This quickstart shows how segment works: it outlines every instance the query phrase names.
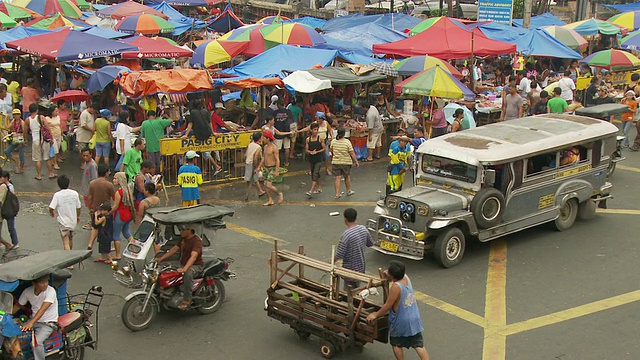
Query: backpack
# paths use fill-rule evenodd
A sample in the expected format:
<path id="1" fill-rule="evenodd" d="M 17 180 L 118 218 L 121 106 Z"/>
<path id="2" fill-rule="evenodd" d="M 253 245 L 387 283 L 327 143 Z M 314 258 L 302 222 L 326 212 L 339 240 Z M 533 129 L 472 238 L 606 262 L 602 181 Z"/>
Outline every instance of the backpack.
<path id="1" fill-rule="evenodd" d="M 0 213 L 3 219 L 11 219 L 15 217 L 18 213 L 20 209 L 19 201 L 16 195 L 11 191 L 7 187 L 7 192 L 3 203 L 1 208 Z"/>

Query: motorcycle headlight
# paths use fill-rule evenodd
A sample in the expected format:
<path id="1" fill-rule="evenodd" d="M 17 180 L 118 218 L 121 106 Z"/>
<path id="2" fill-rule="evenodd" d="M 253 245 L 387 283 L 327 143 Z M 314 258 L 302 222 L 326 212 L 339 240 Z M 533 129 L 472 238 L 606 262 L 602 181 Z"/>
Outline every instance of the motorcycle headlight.
<path id="1" fill-rule="evenodd" d="M 400 202 L 398 206 L 398 207 L 401 212 L 405 212 L 407 207 L 407 204 L 403 202 Z"/>
<path id="2" fill-rule="evenodd" d="M 143 284 L 145 284 L 149 283 L 150 279 L 148 273 L 144 272 L 141 275 L 141 280 Z"/>
<path id="3" fill-rule="evenodd" d="M 406 207 L 406 212 L 410 214 L 412 214 L 415 210 L 414 205 L 412 204 L 407 204 Z"/>
<path id="4" fill-rule="evenodd" d="M 428 207 L 424 206 L 418 206 L 417 210 L 417 214 L 423 216 L 427 216 L 428 214 Z"/>

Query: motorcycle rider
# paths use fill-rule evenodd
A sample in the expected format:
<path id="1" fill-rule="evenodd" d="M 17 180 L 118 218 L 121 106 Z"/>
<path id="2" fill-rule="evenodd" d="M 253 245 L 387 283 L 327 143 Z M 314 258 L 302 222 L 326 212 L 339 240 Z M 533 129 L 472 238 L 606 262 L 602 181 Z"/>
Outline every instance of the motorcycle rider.
<path id="1" fill-rule="evenodd" d="M 183 300 L 178 308 L 185 311 L 189 306 L 191 302 L 193 281 L 195 275 L 203 270 L 202 252 L 203 248 L 202 240 L 195 233 L 194 227 L 188 224 L 178 226 L 180 233 L 180 238 L 179 242 L 163 255 L 156 259 L 159 263 L 172 256 L 180 250 L 181 252 L 180 262 L 181 266 L 177 271 L 183 274 L 183 282 L 180 289 L 183 294 Z"/>

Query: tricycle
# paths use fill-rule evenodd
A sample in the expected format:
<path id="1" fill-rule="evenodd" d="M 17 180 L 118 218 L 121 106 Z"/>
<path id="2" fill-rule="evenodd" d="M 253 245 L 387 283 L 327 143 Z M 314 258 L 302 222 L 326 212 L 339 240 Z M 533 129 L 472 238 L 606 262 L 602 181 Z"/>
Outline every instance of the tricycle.
<path id="1" fill-rule="evenodd" d="M 217 311 L 224 300 L 225 292 L 223 281 L 235 278 L 236 274 L 229 269 L 229 264 L 233 262 L 232 258 L 204 258 L 203 270 L 194 276 L 192 301 L 186 309 L 180 306 L 184 299 L 180 286 L 183 281 L 183 276 L 175 265 L 162 265 L 154 258 L 147 260 L 154 245 L 161 252 L 169 250 L 180 241 L 180 230 L 193 229 L 202 240 L 203 247 L 209 247 L 211 243 L 209 235 L 215 233 L 216 229 L 226 228 L 222 217 L 233 215 L 233 210 L 215 205 L 197 205 L 189 207 L 168 207 L 151 209 L 145 216 L 131 242 L 124 248 L 122 264 L 113 264 L 116 280 L 124 286 L 138 289 L 127 296 L 122 311 L 122 320 L 125 326 L 134 332 L 147 329 L 161 307 L 167 310 L 185 310 L 194 309 L 200 313 L 207 314 Z M 208 235 L 206 230 L 211 230 Z"/>
<path id="2" fill-rule="evenodd" d="M 67 295 L 67 281 L 71 277 L 71 273 L 67 268 L 84 260 L 91 256 L 91 251 L 83 250 L 53 250 L 23 257 L 19 257 L 0 266 L 0 319 L 6 316 L 12 316 L 12 321 L 19 326 L 27 321 L 27 313 L 22 310 L 13 314 L 14 307 L 21 293 L 30 286 L 32 281 L 45 277 L 49 277 L 49 285 L 56 289 L 58 304 L 58 320 L 55 325 L 56 329 L 44 343 L 46 357 L 51 358 L 80 360 L 84 358 L 85 348 L 97 349 L 98 341 L 98 313 L 104 294 L 100 286 L 92 286 L 86 294 L 72 295 Z M 32 340 L 32 331 L 19 333 L 20 327 L 15 327 L 18 331 L 15 336 L 5 337 L 1 350 L 1 358 L 20 360 L 33 359 Z M 3 322 L 4 327 L 9 328 L 8 324 Z"/>

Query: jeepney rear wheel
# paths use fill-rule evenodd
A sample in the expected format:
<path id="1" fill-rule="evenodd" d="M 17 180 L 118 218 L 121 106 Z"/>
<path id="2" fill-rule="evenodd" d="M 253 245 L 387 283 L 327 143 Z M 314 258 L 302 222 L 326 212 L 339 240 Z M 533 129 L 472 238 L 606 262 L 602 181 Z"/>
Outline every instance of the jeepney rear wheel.
<path id="1" fill-rule="evenodd" d="M 594 218 L 596 213 L 596 204 L 592 199 L 588 199 L 582 203 L 581 202 L 578 206 L 578 213 L 577 217 L 581 220 L 590 220 Z"/>
<path id="2" fill-rule="evenodd" d="M 334 357 L 336 353 L 337 349 L 333 343 L 327 340 L 325 340 L 321 342 L 320 350 L 322 357 L 326 359 L 330 359 Z"/>
<path id="3" fill-rule="evenodd" d="M 578 212 L 578 204 L 576 199 L 568 199 L 565 203 L 560 209 L 560 213 L 558 217 L 554 222 L 555 227 L 559 231 L 563 231 L 567 230 L 572 227 L 576 219 Z"/>
<path id="4" fill-rule="evenodd" d="M 461 261 L 463 257 L 466 245 L 465 236 L 462 230 L 456 227 L 452 227 L 445 230 L 439 234 L 436 240 L 434 250 L 434 254 L 436 261 L 446 268 L 449 268 L 458 265 Z"/>

